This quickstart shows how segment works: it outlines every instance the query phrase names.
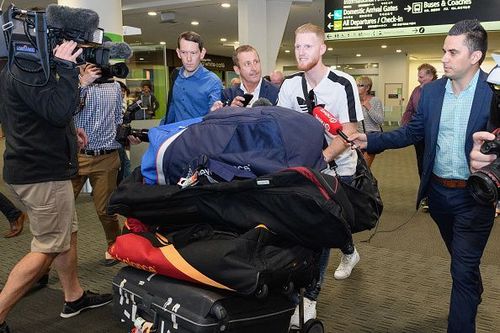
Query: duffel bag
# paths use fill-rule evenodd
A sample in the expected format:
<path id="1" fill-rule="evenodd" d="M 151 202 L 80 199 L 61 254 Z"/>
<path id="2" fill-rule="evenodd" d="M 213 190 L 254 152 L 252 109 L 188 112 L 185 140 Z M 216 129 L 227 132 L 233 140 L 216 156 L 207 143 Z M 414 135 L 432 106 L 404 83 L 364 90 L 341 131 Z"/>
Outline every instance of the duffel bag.
<path id="1" fill-rule="evenodd" d="M 109 249 L 109 253 L 117 259 L 131 266 L 144 270 L 182 280 L 237 292 L 246 295 L 255 294 L 265 297 L 270 289 L 283 288 L 288 291 L 307 286 L 317 277 L 317 262 L 318 252 L 284 240 L 271 232 L 265 226 L 260 225 L 240 235 L 236 233 L 217 230 L 207 224 L 198 224 L 165 235 L 150 232 L 134 233 L 126 233 L 118 237 L 116 241 Z"/>

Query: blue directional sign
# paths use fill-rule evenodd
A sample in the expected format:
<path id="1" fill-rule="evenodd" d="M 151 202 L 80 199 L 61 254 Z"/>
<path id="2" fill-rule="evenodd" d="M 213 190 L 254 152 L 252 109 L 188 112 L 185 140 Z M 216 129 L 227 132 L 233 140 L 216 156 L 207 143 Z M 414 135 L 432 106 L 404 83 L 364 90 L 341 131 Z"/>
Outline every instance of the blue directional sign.
<path id="1" fill-rule="evenodd" d="M 325 0 L 325 40 L 333 40 L 375 38 L 437 34 L 447 33 L 453 24 L 463 19 L 478 18 L 486 30 L 500 30 L 500 0 L 435 0 L 423 1 L 401 0 Z"/>

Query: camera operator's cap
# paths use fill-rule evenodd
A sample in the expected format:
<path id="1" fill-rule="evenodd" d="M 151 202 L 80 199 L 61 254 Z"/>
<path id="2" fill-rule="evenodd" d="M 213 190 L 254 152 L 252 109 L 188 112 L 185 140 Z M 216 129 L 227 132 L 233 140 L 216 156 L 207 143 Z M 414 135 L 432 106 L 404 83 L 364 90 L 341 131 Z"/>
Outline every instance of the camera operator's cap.
<path id="1" fill-rule="evenodd" d="M 500 88 L 500 54 L 496 53 L 493 53 L 492 56 L 495 61 L 496 65 L 491 71 L 488 76 L 487 81 L 487 82 L 492 84 L 495 85 L 495 90 L 499 90 Z"/>

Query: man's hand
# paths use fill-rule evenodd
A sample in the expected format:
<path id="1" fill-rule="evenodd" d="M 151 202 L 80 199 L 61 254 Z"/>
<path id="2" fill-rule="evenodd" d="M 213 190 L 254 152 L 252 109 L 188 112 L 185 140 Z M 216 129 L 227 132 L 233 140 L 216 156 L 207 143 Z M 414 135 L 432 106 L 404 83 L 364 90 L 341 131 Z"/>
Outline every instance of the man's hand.
<path id="1" fill-rule="evenodd" d="M 142 141 L 138 138 L 132 135 L 128 135 L 127 138 L 131 145 L 136 145 L 142 143 Z"/>
<path id="2" fill-rule="evenodd" d="M 349 141 L 352 141 L 358 148 L 362 149 L 366 149 L 367 145 L 367 138 L 366 134 L 362 133 L 354 133 L 354 134 L 348 136 Z"/>
<path id="3" fill-rule="evenodd" d="M 60 59 L 63 60 L 75 63 L 77 58 L 83 51 L 80 47 L 75 53 L 74 51 L 78 44 L 74 41 L 66 41 L 61 44 L 56 46 L 53 50 L 53 53 L 55 57 Z"/>
<path id="4" fill-rule="evenodd" d="M 210 109 L 211 113 L 213 111 L 215 111 L 223 107 L 224 105 L 220 100 L 215 102 L 214 103 Z"/>
<path id="5" fill-rule="evenodd" d="M 232 101 L 230 105 L 230 106 L 237 107 L 244 107 L 244 103 L 245 99 L 243 96 L 236 96 Z"/>
<path id="6" fill-rule="evenodd" d="M 495 139 L 497 137 L 493 133 L 482 131 L 481 132 L 477 132 L 473 134 L 473 148 L 470 154 L 470 168 L 472 173 L 473 173 L 494 161 L 497 157 L 495 154 L 487 155 L 480 152 L 481 145 L 487 140 L 490 141 Z"/>
<path id="7" fill-rule="evenodd" d="M 88 137 L 83 128 L 77 128 L 77 135 L 78 149 L 83 149 L 88 143 Z"/>
<path id="8" fill-rule="evenodd" d="M 96 80 L 101 77 L 101 69 L 95 65 L 87 63 L 87 64 L 82 66 L 80 70 L 80 86 L 85 87 L 91 84 Z"/>

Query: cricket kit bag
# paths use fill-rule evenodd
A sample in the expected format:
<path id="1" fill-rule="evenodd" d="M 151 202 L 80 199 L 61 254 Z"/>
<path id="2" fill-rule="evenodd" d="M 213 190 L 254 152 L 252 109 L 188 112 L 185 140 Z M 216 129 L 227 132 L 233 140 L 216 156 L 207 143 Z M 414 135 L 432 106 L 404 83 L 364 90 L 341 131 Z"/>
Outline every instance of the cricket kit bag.
<path id="1" fill-rule="evenodd" d="M 129 265 L 144 270 L 181 280 L 236 292 L 240 294 L 264 297 L 272 290 L 289 291 L 307 286 L 318 278 L 318 252 L 284 240 L 262 226 L 258 226 L 240 235 L 232 232 L 215 230 L 207 223 L 189 227 L 164 235 L 149 232 L 123 233 L 109 249 L 111 255 Z M 128 219 L 127 226 L 131 223 Z"/>
<path id="2" fill-rule="evenodd" d="M 163 155 L 170 144 L 172 142 L 187 129 L 190 125 L 198 123 L 202 121 L 204 117 L 198 117 L 174 123 L 162 125 L 160 126 L 151 128 L 148 132 L 149 144 L 148 148 L 142 158 L 141 169 L 142 175 L 143 173 L 145 183 L 150 184 L 158 184 L 157 168 L 159 163 L 161 169 L 162 159 Z"/>
<path id="3" fill-rule="evenodd" d="M 264 298 L 246 297 L 227 291 L 210 289 L 129 267 L 123 267 L 113 279 L 114 305 L 113 312 L 123 322 L 144 332 L 153 332 L 162 333 L 173 332 L 180 333 L 197 332 L 202 333 L 207 332 L 268 333 L 288 333 L 289 322 L 296 305 L 286 296 L 280 293 L 271 294 Z"/>
<path id="4" fill-rule="evenodd" d="M 188 173 L 193 163 L 203 157 L 221 162 L 236 168 L 247 170 L 257 176 L 268 174 L 290 167 L 304 166 L 319 170 L 325 169 L 326 165 L 323 159 L 322 150 L 324 142 L 324 128 L 314 117 L 276 106 L 263 106 L 265 107 L 243 108 L 227 107 L 207 114 L 201 122 L 193 123 L 172 135 L 165 135 L 159 130 L 154 130 L 149 133 L 150 142 L 159 142 L 150 146 L 150 150 L 144 156 L 142 163 L 143 175 L 147 184 L 175 184 Z M 179 126 L 175 122 L 174 127 Z M 160 135 L 160 139 L 154 137 Z"/>
<path id="5" fill-rule="evenodd" d="M 143 184 L 139 169 L 135 169 L 131 176 L 122 182 L 111 196 L 108 206 L 108 213 L 135 218 L 148 225 L 161 229 L 165 227 L 167 231 L 197 224 L 211 224 L 216 230 L 229 231 L 242 234 L 262 223 L 273 233 L 291 242 L 311 249 L 328 248 L 342 248 L 351 238 L 351 228 L 354 218 L 354 211 L 337 177 L 322 174 L 310 168 L 297 167 L 253 179 L 239 180 L 217 183 L 204 183 L 200 180 L 196 185 L 183 188 L 175 185 L 149 185 Z"/>

